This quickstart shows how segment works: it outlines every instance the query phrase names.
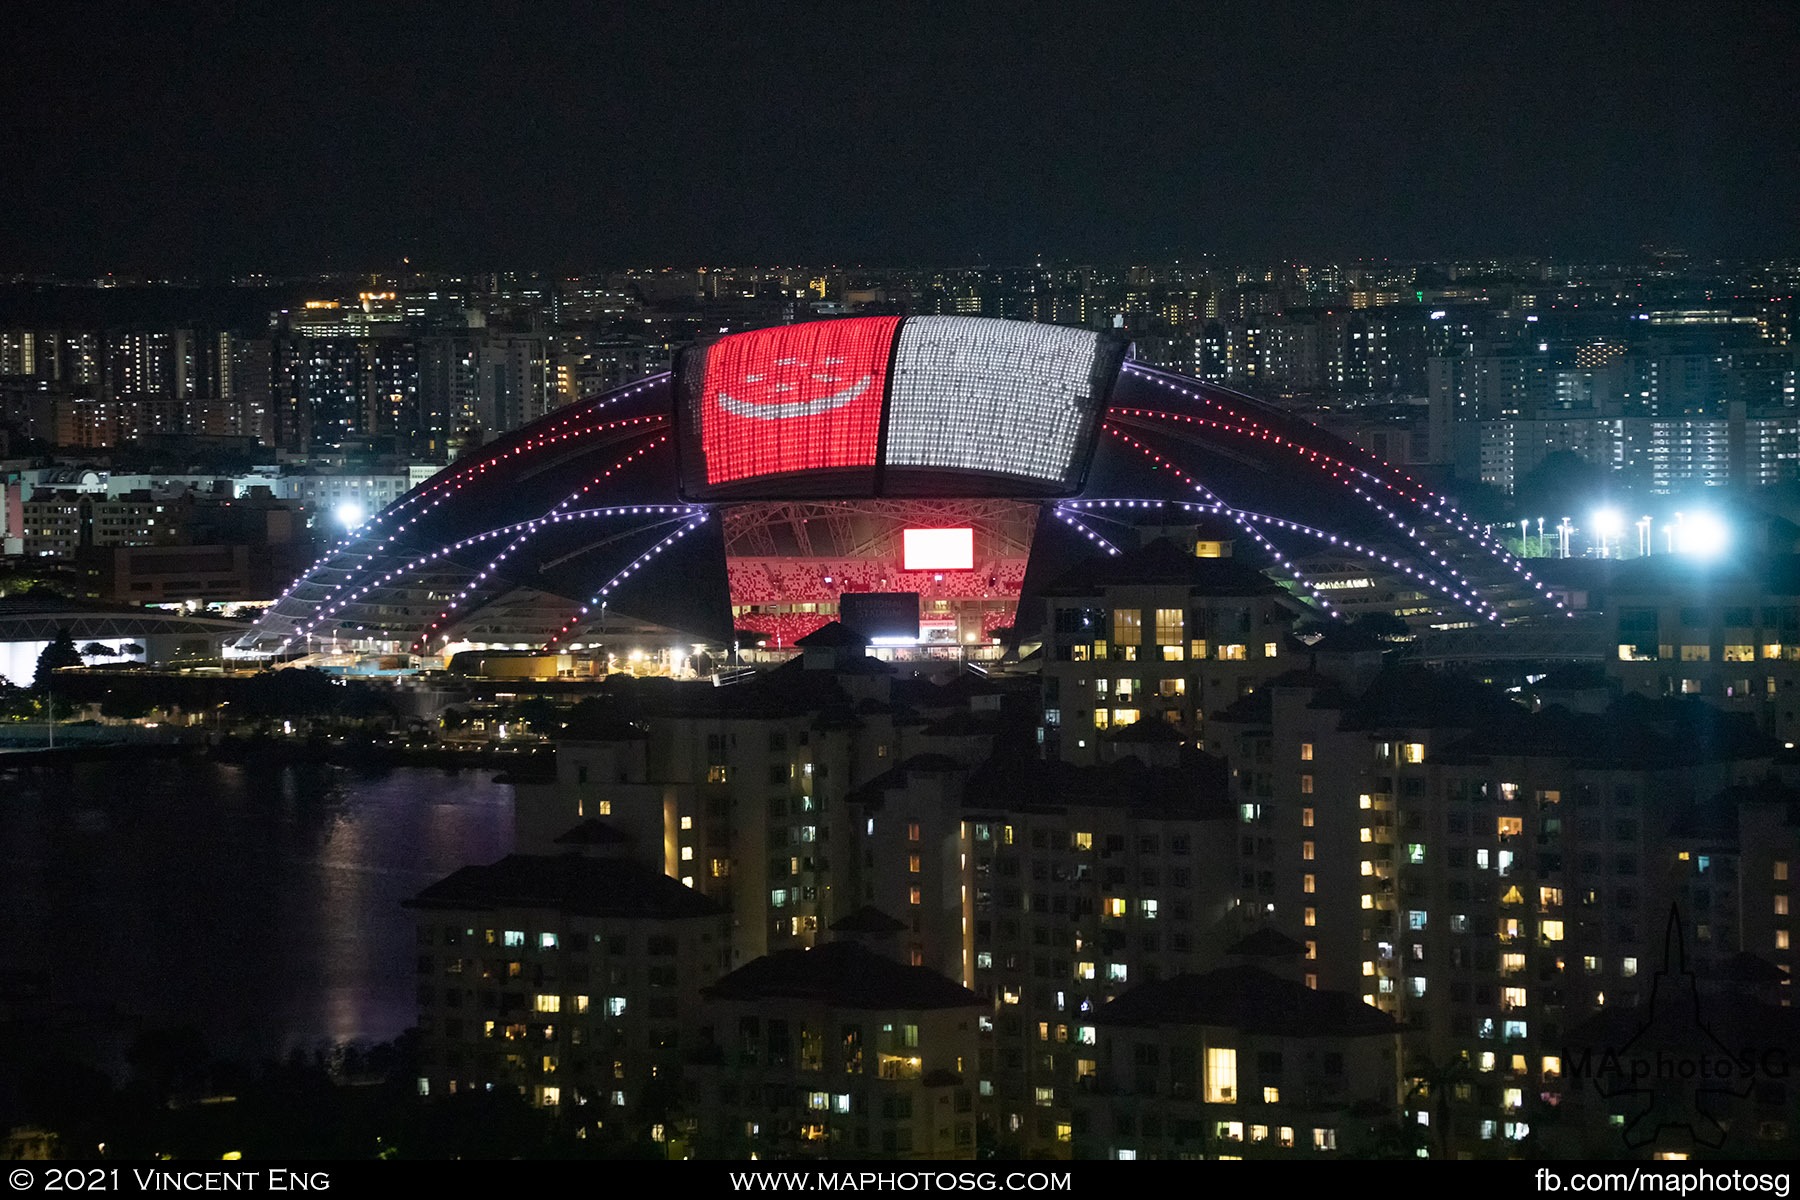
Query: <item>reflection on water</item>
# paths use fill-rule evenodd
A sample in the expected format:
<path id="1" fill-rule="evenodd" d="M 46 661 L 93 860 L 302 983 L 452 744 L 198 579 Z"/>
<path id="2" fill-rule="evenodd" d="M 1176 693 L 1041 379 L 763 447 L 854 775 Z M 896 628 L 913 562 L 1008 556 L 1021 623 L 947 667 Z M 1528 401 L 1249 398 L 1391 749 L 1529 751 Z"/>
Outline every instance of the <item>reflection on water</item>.
<path id="1" fill-rule="evenodd" d="M 402 901 L 462 864 L 496 859 L 511 850 L 512 789 L 482 773 L 403 770 L 368 779 L 331 767 L 266 767 L 154 761 L 79 767 L 60 780 L 0 778 L 0 959 L 17 989 L 20 979 L 41 981 L 60 1004 L 92 1014 L 112 1010 L 150 1025 L 193 1023 L 216 1053 L 254 1061 L 327 1042 L 391 1039 L 414 1023 L 414 928 Z"/>

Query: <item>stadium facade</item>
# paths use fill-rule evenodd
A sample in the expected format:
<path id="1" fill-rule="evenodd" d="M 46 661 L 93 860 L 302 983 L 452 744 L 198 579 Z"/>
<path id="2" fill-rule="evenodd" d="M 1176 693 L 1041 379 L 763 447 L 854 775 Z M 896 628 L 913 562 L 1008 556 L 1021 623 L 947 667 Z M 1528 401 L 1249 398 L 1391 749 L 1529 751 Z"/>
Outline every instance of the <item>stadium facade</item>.
<path id="1" fill-rule="evenodd" d="M 1132 361 L 1122 340 L 1098 331 L 970 317 L 850 317 L 733 334 L 683 351 L 675 370 L 566 407 L 459 461 L 370 519 L 305 572 L 234 648 L 243 655 L 293 655 L 324 647 L 431 661 L 463 647 L 495 647 L 583 654 L 623 629 L 661 632 L 670 646 L 727 646 L 746 634 L 781 646 L 838 616 L 841 607 L 892 612 L 894 597 L 916 596 L 917 626 L 902 620 L 894 641 L 989 646 L 1000 628 L 1037 619 L 1029 599 L 1057 568 L 1085 554 L 1113 554 L 1143 526 L 1226 525 L 1237 547 L 1323 616 L 1383 610 L 1435 629 L 1552 615 L 1558 605 L 1492 532 L 1416 479 L 1310 423 L 1247 396 Z"/>

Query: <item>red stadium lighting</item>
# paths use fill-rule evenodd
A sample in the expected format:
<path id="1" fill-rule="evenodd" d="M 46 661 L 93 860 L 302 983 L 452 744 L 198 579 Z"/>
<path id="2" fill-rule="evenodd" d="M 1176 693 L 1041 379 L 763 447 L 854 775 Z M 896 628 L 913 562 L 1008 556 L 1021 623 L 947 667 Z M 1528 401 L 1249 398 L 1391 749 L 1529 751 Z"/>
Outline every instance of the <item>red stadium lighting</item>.
<path id="1" fill-rule="evenodd" d="M 892 344 L 900 318 L 858 318 L 774 328 L 725 338 L 707 351 L 701 406 L 707 484 L 718 484 L 764 474 L 782 475 L 810 471 L 874 466 Z"/>
<path id="2" fill-rule="evenodd" d="M 902 531 L 903 551 L 903 568 L 908 571 L 970 570 L 974 565 L 973 532 L 972 528 L 928 529 L 908 528 Z"/>

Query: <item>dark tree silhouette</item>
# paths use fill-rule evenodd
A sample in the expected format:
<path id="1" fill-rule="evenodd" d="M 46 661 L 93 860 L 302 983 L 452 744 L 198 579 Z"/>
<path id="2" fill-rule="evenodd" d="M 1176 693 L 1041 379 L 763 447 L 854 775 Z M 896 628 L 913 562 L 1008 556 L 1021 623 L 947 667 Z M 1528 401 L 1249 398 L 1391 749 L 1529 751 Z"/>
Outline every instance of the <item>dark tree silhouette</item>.
<path id="1" fill-rule="evenodd" d="M 82 658 L 66 628 L 59 631 L 55 638 L 47 645 L 38 658 L 33 687 L 40 692 L 50 687 L 53 672 L 63 667 L 78 667 L 82 665 Z"/>

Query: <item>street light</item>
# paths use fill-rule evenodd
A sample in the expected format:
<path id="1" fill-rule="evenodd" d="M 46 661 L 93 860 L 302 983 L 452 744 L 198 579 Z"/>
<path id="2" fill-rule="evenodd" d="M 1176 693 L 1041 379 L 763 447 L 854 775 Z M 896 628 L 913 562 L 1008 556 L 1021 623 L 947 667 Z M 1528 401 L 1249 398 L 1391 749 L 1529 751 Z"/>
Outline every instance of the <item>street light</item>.
<path id="1" fill-rule="evenodd" d="M 1646 515 L 1636 522 L 1639 533 L 1639 556 L 1649 556 L 1652 549 L 1651 532 L 1652 518 Z"/>
<path id="2" fill-rule="evenodd" d="M 1594 533 L 1599 537 L 1600 557 L 1612 557 L 1611 546 L 1612 541 L 1623 536 L 1624 519 L 1617 509 L 1609 507 L 1598 510 L 1593 514 L 1591 523 Z"/>
<path id="3" fill-rule="evenodd" d="M 1560 557 L 1565 559 L 1569 557 L 1570 538 L 1575 528 L 1572 524 L 1569 517 L 1565 516 L 1558 526 L 1559 537 Z"/>

